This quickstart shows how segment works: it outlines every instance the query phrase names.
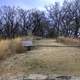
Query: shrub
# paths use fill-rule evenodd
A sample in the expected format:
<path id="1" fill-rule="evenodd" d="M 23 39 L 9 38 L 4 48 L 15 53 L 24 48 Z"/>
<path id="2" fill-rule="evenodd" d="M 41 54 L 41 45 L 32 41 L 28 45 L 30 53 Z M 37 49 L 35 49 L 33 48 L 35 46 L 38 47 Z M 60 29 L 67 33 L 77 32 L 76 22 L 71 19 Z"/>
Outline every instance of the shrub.
<path id="1" fill-rule="evenodd" d="M 16 38 L 12 40 L 11 43 L 11 48 L 12 52 L 18 53 L 22 53 L 26 50 L 25 49 L 22 45 L 21 43 L 22 39 L 20 38 Z"/>
<path id="2" fill-rule="evenodd" d="M 10 40 L 1 40 L 0 43 L 0 59 L 2 59 L 6 57 L 10 54 L 11 54 L 10 49 Z"/>
<path id="3" fill-rule="evenodd" d="M 67 37 L 66 38 L 64 37 L 59 37 L 57 40 L 57 42 L 59 42 L 69 45 L 76 45 L 80 46 L 80 40 L 79 39 L 75 39 Z"/>
<path id="4" fill-rule="evenodd" d="M 21 42 L 22 38 L 17 38 L 13 39 L 9 40 L 10 39 L 5 40 L 1 40 L 0 43 L 0 59 L 4 59 L 11 55 L 16 53 L 20 53 L 25 52 L 25 48 L 21 45 Z"/>

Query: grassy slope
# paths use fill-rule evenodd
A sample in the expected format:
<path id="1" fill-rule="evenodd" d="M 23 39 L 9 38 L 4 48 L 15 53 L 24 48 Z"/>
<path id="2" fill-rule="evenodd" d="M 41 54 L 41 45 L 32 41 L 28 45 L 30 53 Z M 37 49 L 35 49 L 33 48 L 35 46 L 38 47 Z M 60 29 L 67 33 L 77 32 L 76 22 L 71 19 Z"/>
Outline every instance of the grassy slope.
<path id="1" fill-rule="evenodd" d="M 43 73 L 48 74 L 46 73 L 51 73 L 55 74 L 53 73 L 68 74 L 74 74 L 76 75 L 80 73 L 80 50 L 79 48 L 67 47 L 56 47 L 58 48 L 54 47 L 39 47 L 37 48 L 36 48 L 33 50 L 29 52 L 21 54 L 15 54 L 15 56 L 11 56 L 8 60 L 7 58 L 5 62 L 4 60 L 3 63 L 1 65 L 1 70 L 0 74 L 2 72 L 6 73 L 5 72 L 7 73 L 8 72 L 19 72 L 34 73 Z M 58 43 L 57 44 L 55 40 L 47 39 L 49 40 L 44 40 L 36 41 L 36 44 L 49 45 L 62 45 L 64 44 Z"/>

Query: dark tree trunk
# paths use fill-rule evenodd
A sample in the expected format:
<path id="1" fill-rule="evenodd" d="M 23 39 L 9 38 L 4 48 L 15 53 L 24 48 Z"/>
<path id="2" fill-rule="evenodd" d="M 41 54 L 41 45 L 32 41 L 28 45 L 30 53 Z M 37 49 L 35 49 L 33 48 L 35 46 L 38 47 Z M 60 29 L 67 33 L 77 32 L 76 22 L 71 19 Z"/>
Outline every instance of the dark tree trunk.
<path id="1" fill-rule="evenodd" d="M 77 38 L 79 36 L 77 35 L 79 28 L 79 22 L 78 18 L 75 19 L 76 25 L 74 36 Z"/>

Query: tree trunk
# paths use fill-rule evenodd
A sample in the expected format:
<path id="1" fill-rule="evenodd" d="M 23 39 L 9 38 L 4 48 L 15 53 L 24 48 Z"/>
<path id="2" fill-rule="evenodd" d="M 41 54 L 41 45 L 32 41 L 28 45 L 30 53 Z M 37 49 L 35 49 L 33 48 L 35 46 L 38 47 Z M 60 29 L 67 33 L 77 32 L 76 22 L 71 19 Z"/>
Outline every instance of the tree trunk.
<path id="1" fill-rule="evenodd" d="M 75 19 L 76 25 L 74 36 L 77 38 L 79 36 L 77 35 L 79 28 L 79 22 L 78 18 Z"/>

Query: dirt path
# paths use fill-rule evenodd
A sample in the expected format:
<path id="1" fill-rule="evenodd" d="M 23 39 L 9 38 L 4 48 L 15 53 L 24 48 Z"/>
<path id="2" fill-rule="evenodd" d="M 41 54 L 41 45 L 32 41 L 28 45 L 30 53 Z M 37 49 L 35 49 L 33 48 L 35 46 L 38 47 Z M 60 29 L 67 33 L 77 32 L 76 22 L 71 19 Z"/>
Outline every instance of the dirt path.
<path id="1" fill-rule="evenodd" d="M 69 74 L 75 75 L 80 74 L 80 49 L 78 48 L 70 47 L 72 48 L 68 47 L 56 47 L 58 48 L 54 47 L 37 47 L 31 51 L 25 53 L 19 54 L 15 54 L 15 55 L 8 58 L 4 61 L 1 63 L 0 64 L 0 75 L 3 74 L 11 73 L 12 75 L 21 74 L 19 73 L 24 74 L 40 73 L 43 74 L 62 74 L 71 75 Z M 51 39 L 47 40 L 42 40 L 36 41 L 35 45 L 36 44 L 37 45 L 50 45 L 65 46 L 64 44 L 58 43 L 54 40 L 50 40 Z"/>

